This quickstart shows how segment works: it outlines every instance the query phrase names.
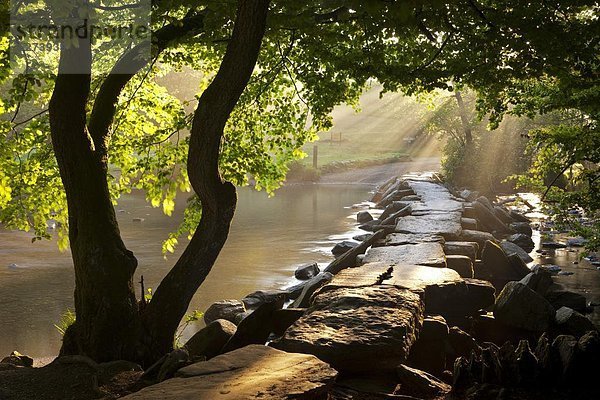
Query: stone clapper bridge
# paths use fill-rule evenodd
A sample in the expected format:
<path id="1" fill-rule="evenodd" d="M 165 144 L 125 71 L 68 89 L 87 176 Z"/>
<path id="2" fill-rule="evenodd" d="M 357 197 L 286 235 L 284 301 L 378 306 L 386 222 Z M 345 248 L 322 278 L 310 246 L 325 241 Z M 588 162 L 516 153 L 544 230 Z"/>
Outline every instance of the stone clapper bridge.
<path id="1" fill-rule="evenodd" d="M 451 386 L 416 367 L 442 373 L 446 367 L 411 356 L 411 350 L 438 328 L 443 336 L 449 334 L 445 321 L 483 313 L 495 303 L 495 288 L 490 282 L 472 278 L 481 262 L 477 260 L 486 241 L 495 239 L 490 233 L 478 230 L 478 220 L 465 218 L 476 211 L 471 202 L 454 195 L 430 173 L 391 179 L 379 188 L 372 200 L 383 213 L 360 228 L 373 232 L 361 243 L 337 258 L 323 272 L 313 271 L 305 282 L 282 291 L 252 293 L 241 302 L 227 301 L 212 306 L 205 315 L 207 327 L 198 332 L 183 348 L 193 358 L 209 358 L 178 369 L 172 378 L 128 396 L 127 399 L 295 399 L 360 398 L 359 393 L 374 391 L 361 382 L 361 378 L 380 380 L 391 386 L 388 393 L 430 398 L 442 396 L 451 390 Z M 436 336 L 424 353 L 445 350 L 435 348 L 444 342 Z M 484 212 L 487 231 L 498 222 Z M 282 305 L 293 300 L 286 309 Z"/>

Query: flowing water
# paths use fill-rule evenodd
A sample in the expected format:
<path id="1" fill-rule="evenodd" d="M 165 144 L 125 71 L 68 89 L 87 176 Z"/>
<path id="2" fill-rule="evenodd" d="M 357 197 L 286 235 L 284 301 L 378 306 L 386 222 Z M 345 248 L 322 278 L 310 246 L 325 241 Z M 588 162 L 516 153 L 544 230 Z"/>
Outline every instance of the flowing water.
<path id="1" fill-rule="evenodd" d="M 273 198 L 246 188 L 239 190 L 238 207 L 228 241 L 211 273 L 194 298 L 189 310 L 205 310 L 212 302 L 222 299 L 239 299 L 256 290 L 276 289 L 294 282 L 293 273 L 297 265 L 312 261 L 326 263 L 332 259 L 330 248 L 338 241 L 351 235 L 354 228 L 351 206 L 366 199 L 371 186 L 363 185 L 303 185 L 285 186 Z M 7 355 L 15 349 L 35 357 L 49 357 L 58 353 L 61 337 L 54 325 L 67 308 L 72 308 L 74 278 L 70 254 L 59 252 L 54 242 L 31 243 L 30 233 L 0 230 L 0 356 Z M 137 256 L 139 263 L 135 283 L 143 274 L 146 287 L 156 287 L 183 249 L 184 243 L 165 260 L 161 252 L 161 242 L 176 228 L 184 206 L 184 201 L 179 202 L 172 218 L 164 216 L 160 210 L 149 207 L 141 194 L 137 193 L 120 200 L 118 214 L 123 237 L 127 245 Z M 183 336 L 188 336 L 198 327 L 190 327 Z"/>
<path id="2" fill-rule="evenodd" d="M 354 217 L 356 210 L 352 206 L 368 198 L 372 185 L 306 185 L 285 186 L 272 198 L 246 188 L 240 189 L 238 207 L 228 241 L 211 273 L 192 301 L 190 310 L 204 310 L 214 301 L 224 299 L 239 299 L 256 290 L 278 289 L 294 282 L 293 273 L 298 264 L 315 261 L 323 265 L 332 260 L 330 249 L 336 242 L 347 239 L 358 233 Z M 47 241 L 31 244 L 31 234 L 0 229 L 0 356 L 6 355 L 15 349 L 40 359 L 56 355 L 60 346 L 61 335 L 54 326 L 66 309 L 71 308 L 74 284 L 73 270 L 69 253 L 60 253 L 54 242 Z M 175 262 L 185 243 L 165 260 L 161 252 L 161 242 L 176 228 L 184 206 L 183 199 L 178 203 L 173 218 L 165 217 L 160 210 L 149 207 L 140 193 L 122 198 L 118 208 L 118 215 L 124 240 L 140 261 L 134 282 L 143 274 L 146 287 L 156 287 L 164 275 Z M 543 255 L 532 251 L 534 263 L 559 265 L 565 271 L 574 275 L 556 277 L 556 281 L 568 289 L 583 293 L 589 302 L 600 304 L 600 271 L 588 261 L 580 259 L 582 249 L 571 248 L 556 250 L 546 250 Z M 600 324 L 600 308 L 596 306 L 589 316 L 596 324 Z M 199 324 L 184 331 L 183 340 L 199 328 Z M 540 231 L 534 231 L 534 239 L 539 249 Z M 535 220 L 542 215 L 530 214 Z M 388 169 L 387 174 L 396 174 Z"/>

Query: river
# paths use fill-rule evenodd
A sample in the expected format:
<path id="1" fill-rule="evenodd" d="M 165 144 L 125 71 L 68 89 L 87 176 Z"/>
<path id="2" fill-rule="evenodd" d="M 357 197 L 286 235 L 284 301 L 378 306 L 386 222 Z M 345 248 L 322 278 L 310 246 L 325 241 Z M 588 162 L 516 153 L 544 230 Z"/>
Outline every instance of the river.
<path id="1" fill-rule="evenodd" d="M 191 302 L 190 310 L 205 310 L 212 302 L 222 299 L 238 299 L 256 290 L 275 289 L 294 282 L 293 273 L 297 265 L 312 261 L 326 263 L 332 259 L 330 249 L 338 241 L 349 236 L 355 228 L 351 206 L 367 199 L 372 185 L 324 185 L 302 184 L 285 186 L 270 198 L 264 193 L 245 188 L 240 189 L 238 207 L 227 243 L 211 273 Z M 32 244 L 30 233 L 0 230 L 0 356 L 8 355 L 13 349 L 40 359 L 57 355 L 62 337 L 54 326 L 66 309 L 73 307 L 74 274 L 69 252 L 60 253 L 54 241 L 45 241 Z M 185 204 L 185 199 L 180 199 L 172 218 L 164 216 L 160 210 L 149 207 L 139 192 L 122 198 L 117 208 L 122 234 L 128 248 L 134 252 L 139 262 L 135 283 L 143 274 L 146 287 L 156 287 L 160 280 L 174 263 L 185 244 L 180 245 L 176 252 L 165 260 L 161 252 L 161 242 L 176 228 Z M 184 338 L 198 328 L 193 326 L 185 332 Z M 141 217 L 143 222 L 134 222 Z"/>

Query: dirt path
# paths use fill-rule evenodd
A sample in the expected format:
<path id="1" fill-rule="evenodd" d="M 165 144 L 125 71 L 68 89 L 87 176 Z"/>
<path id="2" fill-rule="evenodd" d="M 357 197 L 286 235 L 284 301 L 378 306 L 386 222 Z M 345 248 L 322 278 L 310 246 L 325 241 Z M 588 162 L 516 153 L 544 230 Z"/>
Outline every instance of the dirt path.
<path id="1" fill-rule="evenodd" d="M 354 183 L 375 185 L 383 182 L 394 176 L 399 176 L 411 172 L 434 171 L 438 171 L 440 167 L 440 161 L 439 157 L 425 157 L 421 158 L 416 158 L 412 161 L 400 162 L 369 167 L 322 175 L 319 183 L 324 184 L 345 184 Z"/>

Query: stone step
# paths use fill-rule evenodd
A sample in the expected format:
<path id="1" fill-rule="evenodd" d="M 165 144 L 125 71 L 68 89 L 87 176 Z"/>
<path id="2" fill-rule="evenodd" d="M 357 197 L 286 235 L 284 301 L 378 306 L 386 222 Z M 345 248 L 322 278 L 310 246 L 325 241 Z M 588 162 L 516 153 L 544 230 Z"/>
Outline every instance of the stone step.
<path id="1" fill-rule="evenodd" d="M 143 389 L 133 394 L 123 397 L 128 400 L 212 400 L 216 399 L 231 400 L 270 399 L 269 400 L 326 398 L 329 390 L 333 385 L 338 372 L 312 355 L 286 353 L 263 345 L 251 345 L 216 357 L 210 360 L 193 364 L 183 368 L 177 372 L 177 377 Z"/>
<path id="2" fill-rule="evenodd" d="M 314 299 L 313 304 L 302 317 L 287 330 L 283 337 L 273 343 L 274 347 L 288 352 L 312 354 L 327 362 L 339 371 L 355 373 L 375 373 L 390 372 L 407 359 L 411 346 L 417 339 L 423 320 L 424 307 L 420 296 L 411 291 L 390 286 L 370 286 L 368 287 L 351 287 L 319 292 Z"/>
<path id="3" fill-rule="evenodd" d="M 445 213 L 432 213 L 425 215 L 421 215 L 417 216 L 413 215 L 400 218 L 396 226 L 396 233 L 428 234 L 441 235 L 447 240 L 457 240 L 460 236 L 462 232 L 461 217 L 461 212 L 449 212 Z"/>
<path id="4" fill-rule="evenodd" d="M 446 268 L 445 256 L 442 245 L 438 242 L 428 242 L 408 245 L 378 247 L 369 249 L 364 258 L 364 263 L 377 262 L 385 263 L 390 265 L 397 264 L 404 264 L 423 265 L 442 268 Z"/>

